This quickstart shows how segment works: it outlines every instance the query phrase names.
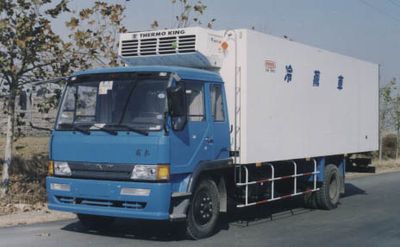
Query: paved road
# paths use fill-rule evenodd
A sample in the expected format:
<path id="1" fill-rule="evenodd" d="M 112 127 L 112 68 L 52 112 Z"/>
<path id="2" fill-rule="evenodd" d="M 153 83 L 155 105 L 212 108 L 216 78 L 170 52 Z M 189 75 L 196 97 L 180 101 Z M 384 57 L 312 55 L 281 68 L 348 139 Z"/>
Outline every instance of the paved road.
<path id="1" fill-rule="evenodd" d="M 396 246 L 400 246 L 400 173 L 391 173 L 348 180 L 346 196 L 341 200 L 342 204 L 337 209 L 332 211 L 306 210 L 296 201 L 276 203 L 267 207 L 254 208 L 250 210 L 243 211 L 230 219 L 214 237 L 198 241 L 181 240 L 173 232 L 173 226 L 164 224 L 121 220 L 107 233 L 87 232 L 77 221 L 68 221 L 7 228 L 0 229 L 0 245 L 9 247 L 16 246 L 38 246 L 42 247 L 53 246 L 166 246 L 305 246 Z"/>

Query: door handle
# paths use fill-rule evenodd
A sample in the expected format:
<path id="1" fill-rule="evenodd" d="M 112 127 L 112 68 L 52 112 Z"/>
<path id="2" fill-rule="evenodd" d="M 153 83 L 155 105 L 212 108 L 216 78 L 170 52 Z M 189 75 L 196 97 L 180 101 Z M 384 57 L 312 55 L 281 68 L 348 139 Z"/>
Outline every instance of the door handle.
<path id="1" fill-rule="evenodd" d="M 209 137 L 205 137 L 204 140 L 206 142 L 210 144 L 212 144 L 214 142 L 213 138 Z"/>

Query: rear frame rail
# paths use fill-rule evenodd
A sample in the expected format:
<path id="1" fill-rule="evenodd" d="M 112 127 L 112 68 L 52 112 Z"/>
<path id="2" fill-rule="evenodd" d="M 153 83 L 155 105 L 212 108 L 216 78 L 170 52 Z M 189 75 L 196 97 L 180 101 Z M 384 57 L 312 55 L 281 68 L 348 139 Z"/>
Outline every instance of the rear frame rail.
<path id="1" fill-rule="evenodd" d="M 237 165 L 235 169 L 239 169 L 239 175 L 238 177 L 239 181 L 236 181 L 236 187 L 244 187 L 245 194 L 244 203 L 237 205 L 238 208 L 242 208 L 250 206 L 258 205 L 263 204 L 270 202 L 288 198 L 299 195 L 311 193 L 320 189 L 317 186 L 317 175 L 321 172 L 317 170 L 317 160 L 313 159 L 314 170 L 311 172 L 298 173 L 298 164 L 294 161 L 289 162 L 293 165 L 293 174 L 279 177 L 275 177 L 275 169 L 273 163 L 265 163 L 261 165 L 268 165 L 271 169 L 271 177 L 266 179 L 257 180 L 249 181 L 249 172 L 248 165 Z M 249 186 L 260 184 L 264 183 L 270 183 L 271 192 L 270 193 L 270 198 L 258 201 L 252 202 L 249 201 Z M 293 179 L 294 183 L 293 188 L 293 193 L 276 197 L 275 188 L 275 181 L 284 180 L 287 179 Z M 298 191 L 297 180 L 298 177 L 310 176 L 313 175 L 313 188 L 303 191 Z M 242 182 L 242 173 L 240 169 L 244 169 L 245 180 L 246 181 Z"/>

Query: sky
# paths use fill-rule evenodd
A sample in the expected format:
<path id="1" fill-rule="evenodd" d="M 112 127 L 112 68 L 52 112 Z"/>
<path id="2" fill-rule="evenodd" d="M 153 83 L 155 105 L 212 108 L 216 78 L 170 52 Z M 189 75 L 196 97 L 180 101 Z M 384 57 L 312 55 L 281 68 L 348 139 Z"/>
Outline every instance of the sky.
<path id="1" fill-rule="evenodd" d="M 280 37 L 285 35 L 295 41 L 350 56 L 376 63 L 381 65 L 381 85 L 385 84 L 394 77 L 400 78 L 400 0 L 267 0 L 202 0 L 207 8 L 202 20 L 206 23 L 213 18 L 217 18 L 213 28 L 218 30 L 223 29 L 252 28 L 256 30 Z M 129 31 L 149 30 L 152 22 L 157 19 L 161 28 L 171 28 L 176 26 L 175 16 L 180 13 L 176 5 L 171 4 L 171 0 L 112 0 L 111 2 L 120 3 L 126 5 L 126 12 L 125 25 Z M 77 9 L 89 6 L 94 0 L 71 0 L 71 9 Z M 60 18 L 54 21 L 54 30 L 60 34 L 65 33 L 64 18 Z"/>

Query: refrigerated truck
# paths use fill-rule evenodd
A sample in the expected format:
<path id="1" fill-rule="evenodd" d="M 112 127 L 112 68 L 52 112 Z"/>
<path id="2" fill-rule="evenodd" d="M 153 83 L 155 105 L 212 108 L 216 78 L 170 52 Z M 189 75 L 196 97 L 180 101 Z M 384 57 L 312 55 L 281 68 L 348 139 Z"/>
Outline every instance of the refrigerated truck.
<path id="1" fill-rule="evenodd" d="M 303 196 L 307 207 L 331 210 L 338 206 L 340 193 L 344 193 L 345 170 L 351 155 L 378 150 L 378 65 L 364 61 L 251 30 L 242 29 L 217 31 L 196 27 L 191 28 L 125 33 L 120 35 L 119 56 L 127 66 L 116 68 L 104 68 L 79 72 L 68 77 L 54 129 L 51 134 L 49 172 L 47 183 L 49 208 L 76 213 L 83 224 L 90 227 L 108 225 L 116 217 L 152 220 L 180 221 L 188 236 L 195 239 L 207 237 L 215 232 L 219 216 L 232 208 L 240 208 L 267 203 L 295 196 Z"/>

